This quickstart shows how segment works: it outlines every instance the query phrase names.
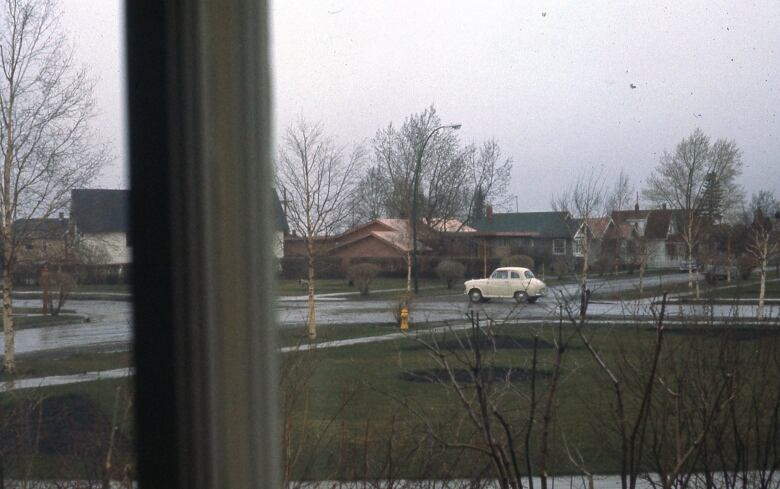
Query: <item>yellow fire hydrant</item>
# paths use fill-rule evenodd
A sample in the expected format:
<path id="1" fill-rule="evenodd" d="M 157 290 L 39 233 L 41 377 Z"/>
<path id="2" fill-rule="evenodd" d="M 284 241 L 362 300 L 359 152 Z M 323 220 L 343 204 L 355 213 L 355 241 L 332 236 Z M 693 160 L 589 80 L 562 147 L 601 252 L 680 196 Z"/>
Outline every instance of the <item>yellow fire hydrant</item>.
<path id="1" fill-rule="evenodd" d="M 409 329 L 409 312 L 408 308 L 404 307 L 400 310 L 400 330 L 405 331 Z"/>

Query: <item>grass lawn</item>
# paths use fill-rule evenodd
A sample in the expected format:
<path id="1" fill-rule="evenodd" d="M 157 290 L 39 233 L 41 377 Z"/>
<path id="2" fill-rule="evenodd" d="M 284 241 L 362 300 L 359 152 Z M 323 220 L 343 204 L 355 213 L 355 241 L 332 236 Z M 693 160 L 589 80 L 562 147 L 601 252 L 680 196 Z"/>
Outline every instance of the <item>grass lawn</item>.
<path id="1" fill-rule="evenodd" d="M 93 292 L 98 293 L 102 292 L 113 293 L 130 293 L 131 289 L 130 285 L 124 284 L 84 284 L 77 287 L 73 292 L 85 293 L 89 293 Z M 41 287 L 38 285 L 19 285 L 14 288 L 15 291 L 25 292 L 32 291 L 40 291 Z"/>
<path id="2" fill-rule="evenodd" d="M 745 284 L 740 284 L 734 287 L 727 287 L 717 288 L 708 292 L 707 297 L 710 298 L 726 299 L 730 298 L 749 299 L 758 299 L 760 284 L 756 281 Z M 765 298 L 772 298 L 776 299 L 780 298 L 780 281 L 769 281 L 766 283 Z"/>
<path id="3" fill-rule="evenodd" d="M 318 279 L 315 284 L 316 288 L 316 294 L 341 293 L 357 293 L 358 289 L 350 285 L 346 279 Z M 277 295 L 282 296 L 299 296 L 307 294 L 307 287 L 300 284 L 297 280 L 279 279 L 277 282 Z M 370 289 L 371 291 L 384 290 L 389 289 L 396 290 L 405 290 L 406 286 L 406 279 L 379 277 L 372 282 Z M 445 285 L 442 281 L 435 279 L 419 279 L 418 284 L 420 289 L 434 289 L 447 290 Z M 376 294 L 371 294 L 372 297 Z"/>
<path id="4" fill-rule="evenodd" d="M 288 417 L 288 447 L 303 450 L 291 468 L 292 478 L 367 478 L 385 475 L 391 468 L 393 477 L 471 477 L 490 465 L 487 458 L 467 449 L 442 449 L 442 442 L 479 443 L 479 439 L 459 398 L 436 359 L 445 358 L 453 365 L 466 397 L 473 402 L 474 386 L 468 380 L 474 353 L 464 351 L 460 345 L 468 343 L 467 332 L 435 335 L 444 357 L 432 356 L 419 342 L 409 339 L 283 355 L 282 376 L 282 406 Z M 553 401 L 549 465 L 551 473 L 576 473 L 567 456 L 564 443 L 581 454 L 589 470 L 595 473 L 614 473 L 619 470 L 611 386 L 579 339 L 572 336 L 565 349 L 559 386 Z M 547 398 L 555 354 L 553 327 L 515 325 L 495 330 L 496 352 L 483 345 L 483 355 L 493 367 L 492 401 L 522 441 L 530 406 L 534 335 L 539 335 L 536 381 L 537 415 L 531 437 L 531 455 L 538 462 L 541 439 L 541 411 Z M 672 382 L 680 371 L 693 378 L 693 363 L 704 384 L 723 378 L 714 363 L 723 348 L 744 353 L 741 375 L 746 385 L 759 385 L 764 395 L 776 396 L 780 362 L 764 360 L 780 348 L 780 336 L 776 330 L 744 329 L 718 332 L 701 328 L 669 330 L 657 378 Z M 630 410 L 636 408 L 644 377 L 637 374 L 650 358 L 655 332 L 650 328 L 627 326 L 590 328 L 593 344 L 625 384 L 625 402 Z M 665 391 L 658 388 L 657 403 L 670 400 Z M 660 413 L 652 422 L 667 425 Z M 387 460 L 404 461 L 388 469 Z M 564 339 L 573 332 L 564 330 Z"/>
<path id="5" fill-rule="evenodd" d="M 66 324 L 81 323 L 85 321 L 85 317 L 80 315 L 70 314 L 61 314 L 57 316 L 44 316 L 36 315 L 32 316 L 22 315 L 14 315 L 14 325 L 15 329 L 25 329 L 41 327 L 61 325 Z"/>
<path id="6" fill-rule="evenodd" d="M 76 374 L 91 371 L 99 371 L 127 367 L 132 365 L 132 355 L 128 352 L 115 352 L 99 353 L 76 352 L 72 353 L 44 353 L 25 355 L 17 358 L 17 372 L 12 378 L 4 372 L 0 373 L 0 381 L 5 381 L 13 379 L 42 377 L 46 376 Z"/>

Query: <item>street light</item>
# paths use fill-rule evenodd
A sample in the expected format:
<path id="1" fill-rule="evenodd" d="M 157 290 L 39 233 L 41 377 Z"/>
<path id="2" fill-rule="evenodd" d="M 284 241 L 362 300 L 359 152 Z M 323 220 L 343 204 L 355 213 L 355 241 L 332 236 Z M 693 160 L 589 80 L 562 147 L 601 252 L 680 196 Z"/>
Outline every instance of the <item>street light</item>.
<path id="1" fill-rule="evenodd" d="M 427 144 L 433 135 L 440 130 L 447 129 L 460 130 L 461 124 L 457 124 L 443 125 L 435 128 L 426 136 L 417 154 L 417 160 L 414 175 L 411 218 L 412 222 L 412 248 L 413 246 L 412 259 L 414 293 L 417 294 L 419 290 L 418 285 L 417 252 L 417 198 L 419 182 L 419 175 L 425 148 Z"/>

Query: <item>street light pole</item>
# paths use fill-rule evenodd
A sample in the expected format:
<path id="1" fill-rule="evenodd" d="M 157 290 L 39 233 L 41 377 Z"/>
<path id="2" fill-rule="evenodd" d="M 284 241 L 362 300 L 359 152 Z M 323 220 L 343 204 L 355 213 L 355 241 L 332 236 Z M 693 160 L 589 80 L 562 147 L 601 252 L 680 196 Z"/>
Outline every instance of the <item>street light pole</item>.
<path id="1" fill-rule="evenodd" d="M 414 175 L 411 216 L 412 224 L 412 259 L 413 281 L 414 293 L 417 294 L 419 290 L 418 283 L 417 250 L 417 198 L 419 183 L 419 175 L 425 148 L 432 136 L 438 131 L 446 128 L 457 130 L 461 128 L 461 124 L 451 124 L 449 125 L 443 125 L 435 128 L 427 135 L 418 151 Z"/>

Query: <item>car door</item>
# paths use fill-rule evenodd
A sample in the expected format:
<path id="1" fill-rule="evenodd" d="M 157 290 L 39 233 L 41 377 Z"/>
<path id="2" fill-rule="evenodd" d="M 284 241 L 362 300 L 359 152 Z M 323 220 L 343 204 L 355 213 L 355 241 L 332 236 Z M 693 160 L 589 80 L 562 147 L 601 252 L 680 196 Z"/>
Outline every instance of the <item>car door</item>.
<path id="1" fill-rule="evenodd" d="M 523 291 L 527 288 L 528 282 L 519 272 L 515 271 L 510 271 L 509 285 L 509 289 L 505 295 L 513 296 L 515 292 L 519 290 L 523 290 Z"/>
<path id="2" fill-rule="evenodd" d="M 501 297 L 507 295 L 506 289 L 509 287 L 509 274 L 507 270 L 495 270 L 491 276 L 491 278 L 488 282 L 488 295 L 492 297 Z"/>

